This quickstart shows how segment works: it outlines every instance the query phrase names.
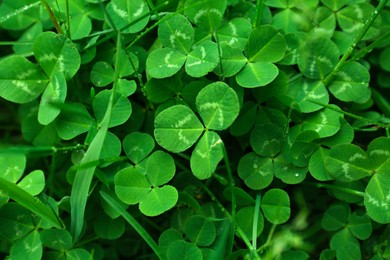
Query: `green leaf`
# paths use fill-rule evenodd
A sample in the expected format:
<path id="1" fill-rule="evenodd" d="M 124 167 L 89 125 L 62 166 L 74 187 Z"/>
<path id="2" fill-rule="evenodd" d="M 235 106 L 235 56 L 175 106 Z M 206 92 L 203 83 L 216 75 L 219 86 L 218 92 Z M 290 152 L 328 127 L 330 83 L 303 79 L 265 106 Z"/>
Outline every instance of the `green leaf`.
<path id="1" fill-rule="evenodd" d="M 185 224 L 183 229 L 185 234 L 189 239 L 191 242 L 198 246 L 208 246 L 212 244 L 216 238 L 216 229 L 213 223 L 205 217 L 200 215 L 196 215 L 189 218 L 188 218 Z"/>
<path id="2" fill-rule="evenodd" d="M 313 100 L 320 103 L 325 104 L 329 104 L 329 95 L 327 90 L 324 84 L 320 81 L 316 81 L 304 78 L 299 79 L 294 81 L 288 85 L 288 90 L 287 95 L 293 99 L 293 105 L 297 107 L 302 113 L 309 113 L 317 111 L 324 107 L 309 101 Z"/>
<path id="3" fill-rule="evenodd" d="M 63 73 L 66 80 L 70 79 L 75 75 L 78 70 L 80 66 L 81 60 L 80 55 L 76 47 L 65 35 L 57 34 L 53 32 L 44 32 L 36 37 L 34 41 L 33 49 L 34 55 L 37 60 L 38 64 L 42 67 L 43 71 L 50 77 L 58 73 Z"/>
<path id="4" fill-rule="evenodd" d="M 281 179 L 284 183 L 289 184 L 296 184 L 301 183 L 305 179 L 307 172 L 307 167 L 302 166 L 302 167 L 297 166 L 288 162 L 287 162 L 285 158 L 282 158 L 285 156 L 279 156 L 274 159 L 274 171 L 275 177 Z M 295 160 L 301 160 L 300 156 Z"/>
<path id="5" fill-rule="evenodd" d="M 340 113 L 330 109 L 326 108 L 322 110 L 311 115 L 303 122 L 302 126 L 302 130 L 312 130 L 318 133 L 320 138 L 328 137 L 333 135 L 337 133 L 340 129 L 341 124 L 340 119 L 343 115 Z"/>
<path id="6" fill-rule="evenodd" d="M 215 67 L 214 72 L 215 73 L 220 76 L 229 77 L 236 75 L 239 71 L 243 68 L 247 61 L 247 59 L 243 54 L 241 50 L 236 47 L 232 47 L 226 42 L 222 42 L 220 45 L 222 55 L 221 60 L 221 64 Z"/>
<path id="7" fill-rule="evenodd" d="M 140 162 L 149 155 L 149 154 L 154 148 L 155 144 L 154 140 L 149 134 L 138 132 L 137 131 L 129 134 L 123 139 L 123 149 L 126 155 L 133 163 L 137 164 Z"/>
<path id="8" fill-rule="evenodd" d="M 281 30 L 285 32 L 286 33 L 293 33 L 298 31 L 304 27 L 306 22 L 304 16 L 302 16 L 302 14 L 298 12 L 293 9 L 285 9 L 278 12 L 273 16 L 272 23 L 275 27 L 276 28 Z"/>
<path id="9" fill-rule="evenodd" d="M 37 66 L 21 56 L 13 55 L 0 60 L 0 97 L 15 103 L 24 103 L 29 102 L 37 98 L 43 91 L 48 83 L 48 79 L 41 70 L 39 70 Z"/>
<path id="10" fill-rule="evenodd" d="M 371 91 L 369 87 L 370 75 L 366 67 L 356 62 L 346 62 L 335 75 L 329 87 L 330 92 L 338 99 L 345 102 L 351 102 L 364 103 L 368 101 L 371 95 Z"/>
<path id="11" fill-rule="evenodd" d="M 113 0 L 108 3 L 106 7 L 107 15 L 109 15 L 113 23 L 109 25 L 119 30 L 123 33 L 136 33 L 142 30 L 147 24 L 150 18 L 148 4 L 143 0 L 128 0 L 130 1 Z M 124 30 L 122 29 L 128 27 Z"/>
<path id="12" fill-rule="evenodd" d="M 257 112 L 257 104 L 251 101 L 247 101 L 249 102 L 244 103 L 240 112 L 240 113 L 237 118 L 234 122 L 229 129 L 231 134 L 234 136 L 241 136 L 249 132 L 253 127 L 255 123 L 255 120 Z"/>
<path id="13" fill-rule="evenodd" d="M 246 50 L 246 54 L 250 62 L 276 62 L 282 59 L 286 50 L 286 43 L 284 38 L 273 26 L 269 25 L 262 25 L 252 30 L 248 40 L 248 44 Z"/>
<path id="14" fill-rule="evenodd" d="M 59 136 L 64 140 L 68 140 L 72 139 L 77 136 L 88 131 L 92 128 L 95 123 L 93 119 L 90 115 L 85 106 L 79 103 L 75 103 L 68 107 L 65 107 L 62 109 L 60 114 L 55 121 L 55 125 Z"/>
<path id="15" fill-rule="evenodd" d="M 172 243 L 171 243 L 167 250 L 167 259 L 170 260 L 175 260 L 179 259 L 186 260 L 202 260 L 203 258 L 202 252 L 195 244 L 183 241 L 184 240 L 179 240 Z"/>
<path id="16" fill-rule="evenodd" d="M 30 233 L 24 237 L 18 240 L 14 243 L 13 244 L 10 250 L 10 255 L 11 259 L 19 259 L 24 258 L 27 256 L 32 259 L 41 259 L 43 252 L 42 244 L 41 242 L 40 233 L 36 230 L 35 230 Z"/>
<path id="17" fill-rule="evenodd" d="M 157 78 L 164 78 L 169 77 L 177 73 L 182 67 L 186 60 L 186 56 L 178 51 L 170 48 L 161 48 L 155 50 L 151 52 L 146 61 L 146 70 L 148 74 L 152 77 Z"/>
<path id="18" fill-rule="evenodd" d="M 79 40 L 84 38 L 88 36 L 92 30 L 92 22 L 87 13 L 81 13 L 83 14 L 72 15 L 72 19 L 69 19 L 70 27 L 70 35 L 72 40 Z M 88 7 L 84 7 L 82 8 L 86 8 Z"/>
<path id="19" fill-rule="evenodd" d="M 206 31 L 211 32 L 218 28 L 220 24 L 224 14 L 226 8 L 227 2 L 226 0 L 215 1 L 211 0 L 196 0 L 192 1 L 186 1 L 184 6 L 185 14 L 190 21 L 202 29 Z"/>
<path id="20" fill-rule="evenodd" d="M 186 106 L 182 105 L 176 105 L 166 109 L 161 112 L 156 116 L 154 124 L 155 128 L 154 133 L 157 143 L 167 150 L 169 151 L 178 153 L 188 149 L 196 142 L 204 130 L 203 126 L 192 110 Z"/>
<path id="21" fill-rule="evenodd" d="M 252 27 L 250 22 L 246 19 L 242 17 L 235 17 L 220 27 L 217 32 L 219 44 L 226 43 L 224 44 L 239 50 L 242 51 L 245 49 Z"/>
<path id="22" fill-rule="evenodd" d="M 237 224 L 241 229 L 249 240 L 252 240 L 253 234 L 253 228 L 255 207 L 251 206 L 252 207 L 246 207 L 242 208 L 237 212 L 236 217 L 236 222 Z M 264 218 L 263 216 L 260 212 L 258 215 L 257 225 L 256 236 L 257 237 L 262 233 L 264 226 Z"/>
<path id="23" fill-rule="evenodd" d="M 283 190 L 274 188 L 269 190 L 265 193 L 261 202 L 261 208 L 263 212 L 266 219 L 273 224 L 281 224 L 286 222 L 290 217 L 290 200 L 288 194 Z"/>
<path id="24" fill-rule="evenodd" d="M 19 187 L 26 191 L 33 196 L 35 196 L 42 192 L 45 186 L 45 177 L 43 171 L 39 170 L 34 170 L 23 178 L 17 185 Z"/>
<path id="25" fill-rule="evenodd" d="M 113 240 L 117 239 L 121 237 L 125 231 L 125 223 L 122 218 L 112 219 L 103 213 L 102 215 L 98 216 L 97 220 L 94 223 L 94 229 L 99 238 L 111 240 Z"/>
<path id="26" fill-rule="evenodd" d="M 150 184 L 155 187 L 162 185 L 170 181 L 174 177 L 176 169 L 175 167 L 175 163 L 173 159 L 169 154 L 162 151 L 156 151 L 148 157 L 146 163 L 146 167 L 147 177 Z"/>
<path id="27" fill-rule="evenodd" d="M 61 112 L 61 106 L 65 101 L 67 93 L 67 86 L 65 78 L 62 73 L 58 73 L 50 78 L 50 82 L 47 86 L 42 96 L 38 112 L 38 122 L 43 125 L 47 125 L 53 121 Z"/>
<path id="28" fill-rule="evenodd" d="M 91 80 L 94 85 L 98 87 L 102 87 L 106 86 L 114 81 L 114 71 L 111 65 L 108 63 L 104 61 L 97 61 L 93 66 L 90 75 Z"/>
<path id="29" fill-rule="evenodd" d="M 217 167 L 218 163 L 222 160 L 223 156 L 223 143 L 218 134 L 212 131 L 206 131 L 200 139 L 196 145 L 191 155 L 190 161 L 190 165 L 192 173 L 199 179 L 203 180 L 211 177 Z"/>
<path id="30" fill-rule="evenodd" d="M 309 171 L 313 178 L 320 181 L 327 181 L 332 180 L 334 179 L 332 175 L 330 174 L 325 165 L 325 161 L 329 154 L 329 150 L 322 147 L 319 147 L 317 151 L 314 152 L 310 158 L 309 165 Z"/>
<path id="31" fill-rule="evenodd" d="M 187 60 L 185 64 L 185 69 L 188 75 L 196 78 L 201 77 L 206 75 L 210 72 L 214 70 L 217 65 L 219 61 L 218 50 L 217 44 L 209 40 L 207 40 L 202 42 L 193 49 L 187 56 Z"/>
<path id="32" fill-rule="evenodd" d="M 326 210 L 321 220 L 321 225 L 324 230 L 329 231 L 335 231 L 340 229 L 346 226 L 349 218 L 351 214 L 351 211 L 349 205 L 343 204 L 333 204 Z"/>
<path id="33" fill-rule="evenodd" d="M 63 229 L 45 229 L 40 233 L 42 244 L 47 247 L 53 249 L 60 251 L 65 251 L 71 249 L 72 245 L 72 238 L 70 234 L 67 230 Z"/>
<path id="34" fill-rule="evenodd" d="M 347 228 L 345 228 L 335 234 L 331 239 L 330 244 L 330 248 L 336 250 L 336 259 L 361 259 L 361 254 L 359 242 L 357 240 L 350 232 Z"/>
<path id="35" fill-rule="evenodd" d="M 387 171 L 389 167 L 390 159 L 390 138 L 386 137 L 380 137 L 375 139 L 368 145 L 367 152 L 370 158 L 373 168 L 377 169 L 376 170 L 376 173 L 381 174 L 387 174 Z"/>
<path id="36" fill-rule="evenodd" d="M 135 168 L 131 167 L 128 167 L 121 170 L 116 173 L 114 181 L 115 187 L 115 192 L 119 199 L 127 204 L 131 205 L 136 204 L 140 202 L 147 196 L 151 189 L 150 184 L 148 180 L 145 175 Z"/>
<path id="37" fill-rule="evenodd" d="M 273 162 L 271 158 L 261 157 L 252 152 L 247 154 L 239 160 L 238 171 L 239 177 L 244 180 L 245 184 L 250 188 L 256 190 L 263 189 L 270 185 L 273 179 L 274 175 Z"/>
<path id="38" fill-rule="evenodd" d="M 102 147 L 99 159 L 104 159 L 108 158 L 119 157 L 122 149 L 121 148 L 121 142 L 118 137 L 114 134 L 110 132 L 107 132 L 104 140 L 103 147 Z M 103 162 L 103 166 L 101 165 L 100 164 L 101 167 L 109 165 L 111 163 L 106 163 L 105 165 Z"/>
<path id="39" fill-rule="evenodd" d="M 17 186 L 13 183 L 1 177 L 0 178 L 0 190 L 6 193 L 9 197 L 22 206 L 29 210 L 33 213 L 49 222 L 54 226 L 61 229 L 63 225 L 58 217 L 49 206 L 46 205 L 23 189 Z"/>
<path id="40" fill-rule="evenodd" d="M 379 57 L 379 64 L 384 71 L 390 72 L 390 47 L 386 47 L 388 48 L 383 49 Z"/>
<path id="41" fill-rule="evenodd" d="M 234 121 L 238 116 L 240 107 L 238 97 L 235 91 L 231 88 L 224 82 L 215 82 L 208 85 L 201 90 L 198 95 L 196 99 L 196 105 L 199 113 L 206 127 L 213 130 L 223 130 L 229 127 Z"/>
<path id="42" fill-rule="evenodd" d="M 303 75 L 309 78 L 314 79 L 324 79 L 333 69 L 339 59 L 339 50 L 336 44 L 329 39 L 325 37 L 319 37 L 306 41 L 306 44 L 303 44 L 299 51 L 298 62 L 299 68 Z"/>
<path id="43" fill-rule="evenodd" d="M 40 5 L 37 1 L 33 0 L 5 0 L 1 2 L 0 9 L 0 26 L 5 29 L 10 30 L 21 30 L 26 28 L 30 26 L 30 25 L 39 21 Z"/>
<path id="44" fill-rule="evenodd" d="M 164 46 L 164 47 L 168 47 L 176 50 L 186 55 L 190 50 L 192 46 L 194 39 L 194 30 L 191 24 L 186 17 L 180 14 L 175 14 L 160 24 L 158 28 L 158 36 Z"/>
<path id="45" fill-rule="evenodd" d="M 357 180 L 363 178 L 372 174 L 372 172 L 369 159 L 366 153 L 359 147 L 355 145 L 351 144 L 341 144 L 331 149 L 327 158 L 325 162 L 325 165 L 330 174 L 337 180 L 345 182 L 349 182 Z"/>
<path id="46" fill-rule="evenodd" d="M 0 177 L 10 182 L 15 183 L 21 178 L 25 169 L 26 165 L 26 156 L 22 153 L 12 153 L 6 152 L 8 153 L 0 153 Z"/>
<path id="47" fill-rule="evenodd" d="M 350 217 L 348 221 L 348 228 L 355 237 L 361 240 L 365 240 L 369 238 L 371 236 L 373 228 L 372 227 L 371 221 L 367 214 L 359 214 L 355 211 Z"/>
<path id="48" fill-rule="evenodd" d="M 161 234 L 159 238 L 158 243 L 160 247 L 167 247 L 174 242 L 183 239 L 182 234 L 177 230 L 173 228 L 169 228 L 162 233 Z"/>
<path id="49" fill-rule="evenodd" d="M 109 127 L 113 127 L 121 125 L 129 119 L 132 112 L 132 107 L 130 101 L 126 97 L 122 95 L 118 92 L 115 92 L 114 98 L 112 106 L 112 114 L 110 118 Z M 96 95 L 92 103 L 95 116 L 98 124 L 102 122 L 106 112 L 107 106 L 109 104 L 111 95 L 113 90 L 103 90 Z"/>
<path id="50" fill-rule="evenodd" d="M 165 185 L 161 187 L 156 187 L 152 189 L 140 203 L 139 206 L 140 211 L 145 215 L 150 217 L 157 216 L 169 210 L 175 206 L 178 200 L 178 193 L 175 187 L 169 185 Z"/>
<path id="51" fill-rule="evenodd" d="M 326 6 L 334 11 L 336 11 L 343 7 L 351 2 L 351 0 L 321 0 L 322 3 Z"/>
<path id="52" fill-rule="evenodd" d="M 278 76 L 279 72 L 278 67 L 271 63 L 261 62 L 256 62 L 254 63 L 247 63 L 241 71 L 237 74 L 236 79 L 237 83 L 241 86 L 247 88 L 252 88 L 264 86 L 270 83 Z"/>
<path id="53" fill-rule="evenodd" d="M 367 186 L 365 191 L 364 202 L 365 208 L 366 206 L 367 213 L 373 220 L 379 223 L 384 224 L 390 223 L 390 209 L 389 211 L 390 205 L 390 177 L 386 174 L 375 174 L 370 180 Z"/>
<path id="54" fill-rule="evenodd" d="M 8 202 L 0 208 L 0 228 L 2 231 L 0 236 L 2 241 L 6 240 L 10 242 L 13 242 L 24 237 L 29 233 L 33 231 L 36 227 L 30 211 L 18 204 L 14 202 Z"/>
<path id="55" fill-rule="evenodd" d="M 175 76 L 167 78 L 160 79 L 152 78 L 146 82 L 144 89 L 146 95 L 148 99 L 149 100 L 154 103 L 161 103 L 176 95 L 178 95 L 183 85 L 182 81 L 179 77 L 175 75 Z"/>
<path id="56" fill-rule="evenodd" d="M 284 132 L 282 128 L 277 125 L 270 123 L 263 124 L 257 124 L 251 133 L 250 138 L 250 143 L 252 148 L 257 154 L 262 156 L 273 157 L 281 151 L 281 148 L 284 137 Z"/>

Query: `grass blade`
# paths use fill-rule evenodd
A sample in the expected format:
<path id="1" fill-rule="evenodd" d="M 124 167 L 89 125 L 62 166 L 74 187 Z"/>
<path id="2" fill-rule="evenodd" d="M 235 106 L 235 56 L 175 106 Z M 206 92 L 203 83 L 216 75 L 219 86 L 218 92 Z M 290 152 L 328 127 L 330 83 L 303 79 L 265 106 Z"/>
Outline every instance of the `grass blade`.
<path id="1" fill-rule="evenodd" d="M 58 216 L 54 213 L 50 207 L 44 204 L 37 198 L 33 196 L 15 184 L 4 179 L 4 178 L 0 177 L 0 190 L 6 194 L 9 197 L 15 201 L 22 206 L 29 210 L 33 213 L 44 219 L 54 225 L 54 227 L 61 229 L 64 228 L 64 224 L 60 220 Z"/>

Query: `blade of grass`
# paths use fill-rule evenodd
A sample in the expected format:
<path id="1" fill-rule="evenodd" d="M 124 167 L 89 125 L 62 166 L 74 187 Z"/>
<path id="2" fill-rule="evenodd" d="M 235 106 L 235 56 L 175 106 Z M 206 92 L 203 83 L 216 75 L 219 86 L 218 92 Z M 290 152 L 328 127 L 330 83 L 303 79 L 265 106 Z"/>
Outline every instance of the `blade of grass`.
<path id="1" fill-rule="evenodd" d="M 13 12 L 7 13 L 8 14 L 0 18 L 0 24 L 6 21 L 7 20 L 12 18 L 34 7 L 40 4 L 40 1 L 36 1 L 38 2 L 31 3 L 30 5 L 26 5 L 15 10 Z"/>
<path id="2" fill-rule="evenodd" d="M 154 240 L 150 235 L 137 220 L 120 205 L 117 200 L 115 200 L 112 196 L 107 193 L 103 191 L 100 191 L 100 194 L 103 199 L 111 206 L 113 210 L 120 214 L 134 229 L 144 240 L 151 248 L 158 257 L 160 259 L 164 259 L 163 255 L 160 252 L 159 246 L 157 244 Z"/>
<path id="3" fill-rule="evenodd" d="M 257 232 L 258 222 L 258 218 L 260 211 L 260 203 L 261 195 L 259 192 L 256 197 L 255 207 L 253 223 L 252 230 L 252 250 L 251 255 L 254 257 L 257 253 L 256 254 L 257 246 Z"/>
<path id="4" fill-rule="evenodd" d="M 79 240 L 84 223 L 84 219 L 85 209 L 92 179 L 97 165 L 95 165 L 88 168 L 80 168 L 76 173 L 72 188 L 70 201 L 71 209 L 71 232 L 75 244 Z M 100 127 L 96 135 L 93 139 L 84 157 L 80 163 L 81 165 L 90 163 L 98 160 L 101 152 L 111 117 L 114 95 L 117 82 L 119 77 L 117 68 L 119 67 L 118 63 L 119 59 L 117 59 L 115 65 L 115 79 L 106 112 L 100 125 Z M 117 50 L 119 51 L 122 47 L 120 31 L 117 35 Z"/>
<path id="5" fill-rule="evenodd" d="M 41 201 L 13 183 L 8 181 L 1 177 L 0 178 L 0 190 L 4 192 L 8 196 L 22 206 L 29 210 L 33 213 L 51 223 L 55 227 L 61 229 L 65 227 L 58 216 L 54 213 L 50 207 L 42 203 Z"/>

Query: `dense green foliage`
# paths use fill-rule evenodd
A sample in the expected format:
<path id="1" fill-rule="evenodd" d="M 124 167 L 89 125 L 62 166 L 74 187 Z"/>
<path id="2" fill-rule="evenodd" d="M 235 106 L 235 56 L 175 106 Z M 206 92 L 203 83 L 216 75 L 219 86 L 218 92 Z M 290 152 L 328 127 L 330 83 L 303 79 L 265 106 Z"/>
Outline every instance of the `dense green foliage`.
<path id="1" fill-rule="evenodd" d="M 390 19 L 390 4 L 386 0 L 134 0 L 4 0 L 0 4 L 0 255 L 8 259 L 211 259 L 390 259 Z"/>

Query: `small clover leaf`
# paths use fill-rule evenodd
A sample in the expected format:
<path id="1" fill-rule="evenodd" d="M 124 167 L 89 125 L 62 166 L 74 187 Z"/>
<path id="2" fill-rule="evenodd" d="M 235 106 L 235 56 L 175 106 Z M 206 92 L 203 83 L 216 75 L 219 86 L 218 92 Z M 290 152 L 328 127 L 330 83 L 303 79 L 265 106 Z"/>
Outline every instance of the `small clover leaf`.
<path id="1" fill-rule="evenodd" d="M 371 91 L 369 87 L 370 75 L 368 71 L 364 66 L 359 63 L 355 62 L 346 62 L 342 67 L 336 74 L 329 87 L 330 92 L 338 99 L 345 102 L 352 102 L 363 103 L 367 102 L 371 95 Z M 318 100 L 316 101 L 323 102 Z"/>
<path id="2" fill-rule="evenodd" d="M 238 174 L 240 178 L 244 180 L 245 184 L 250 188 L 254 190 L 260 190 L 265 188 L 270 185 L 273 179 L 274 175 L 274 168 L 272 158 L 262 157 L 252 152 L 242 157 L 239 162 L 238 169 Z"/>
<path id="3" fill-rule="evenodd" d="M 253 229 L 254 217 L 255 207 L 251 206 L 252 207 L 246 207 L 242 208 L 237 212 L 236 216 L 236 220 L 237 224 L 241 229 L 250 241 L 251 239 L 252 241 L 253 233 Z M 256 234 L 257 238 L 262 232 L 264 227 L 264 218 L 263 216 L 260 212 L 258 215 L 257 226 Z"/>
<path id="4" fill-rule="evenodd" d="M 147 195 L 151 189 L 149 181 L 148 182 L 147 177 L 135 168 L 131 167 L 127 167 L 117 172 L 114 179 L 115 187 L 115 192 L 119 199 L 128 204 L 133 205 L 138 203 L 142 201 Z"/>
<path id="5" fill-rule="evenodd" d="M 196 105 L 199 113 L 206 127 L 213 130 L 223 130 L 229 127 L 234 121 L 237 117 L 239 113 L 239 101 L 236 92 L 225 83 L 221 82 L 216 82 L 208 85 L 201 90 L 197 96 L 196 101 Z"/>
<path id="6" fill-rule="evenodd" d="M 206 217 L 199 215 L 194 215 L 187 219 L 187 220 L 183 228 L 186 235 L 192 243 L 193 243 L 198 246 L 208 246 L 212 244 L 216 238 L 216 229 L 214 223 L 206 218 Z"/>
<path id="7" fill-rule="evenodd" d="M 366 152 L 357 146 L 352 144 L 341 144 L 331 149 L 325 163 L 326 168 L 334 178 L 341 181 L 348 182 L 354 181 L 371 175 L 372 169 L 371 171 L 370 161 Z"/>
<path id="8" fill-rule="evenodd" d="M 147 177 L 151 185 L 154 187 L 162 185 L 166 183 L 172 179 L 174 175 L 176 170 L 174 161 L 172 157 L 168 154 L 162 151 L 157 151 L 150 155 L 147 160 L 146 167 Z"/>
<path id="9" fill-rule="evenodd" d="M 38 63 L 49 77 L 54 74 L 54 75 L 59 72 L 64 74 L 66 80 L 71 79 L 79 69 L 81 62 L 80 55 L 76 47 L 65 35 L 57 34 L 53 32 L 43 32 L 35 38 L 33 48 L 34 55 L 38 62 Z"/>
<path id="10" fill-rule="evenodd" d="M 221 62 L 220 66 L 216 66 L 213 72 L 220 76 L 229 77 L 236 75 L 245 65 L 247 63 L 247 59 L 243 54 L 241 50 L 236 47 L 231 47 L 228 43 L 224 42 L 223 41 L 220 45 L 222 55 L 221 59 L 220 63 Z"/>
<path id="11" fill-rule="evenodd" d="M 67 93 L 67 86 L 65 78 L 62 72 L 51 76 L 50 82 L 47 86 L 42 96 L 39 107 L 38 114 L 38 122 L 43 125 L 47 125 L 53 121 L 61 112 L 61 106 L 65 101 Z"/>
<path id="12" fill-rule="evenodd" d="M 175 153 L 181 152 L 191 147 L 198 139 L 202 133 L 204 129 L 202 124 L 192 110 L 186 106 L 182 105 L 175 105 L 164 110 L 157 115 L 154 122 L 155 128 L 154 133 L 157 143 L 167 150 Z"/>
<path id="13" fill-rule="evenodd" d="M 390 177 L 386 174 L 375 174 L 370 180 L 367 186 L 365 191 L 364 202 L 368 215 L 375 221 L 379 223 L 385 224 L 390 223 Z M 390 167 L 387 167 L 387 174 L 389 169 Z"/>
<path id="14" fill-rule="evenodd" d="M 250 137 L 250 143 L 252 148 L 258 155 L 272 157 L 281 151 L 282 141 L 283 143 L 284 132 L 282 128 L 277 125 L 270 123 L 266 123 L 264 124 L 257 124 L 252 131 Z"/>
<path id="15" fill-rule="evenodd" d="M 114 71 L 111 65 L 108 63 L 104 61 L 97 61 L 93 66 L 90 75 L 91 80 L 94 85 L 98 87 L 102 87 L 106 86 L 114 81 Z"/>
<path id="16" fill-rule="evenodd" d="M 355 237 L 361 240 L 365 240 L 368 239 L 371 235 L 373 230 L 371 221 L 367 214 L 359 214 L 355 212 L 349 217 L 348 224 L 348 228 Z"/>
<path id="17" fill-rule="evenodd" d="M 185 14 L 190 21 L 202 29 L 206 31 L 211 32 L 218 28 L 221 22 L 226 8 L 227 2 L 226 0 L 215 1 L 213 0 L 195 0 L 193 1 L 186 1 L 184 6 Z"/>
<path id="18" fill-rule="evenodd" d="M 153 51 L 148 57 L 146 61 L 146 70 L 149 75 L 155 78 L 164 78 L 172 76 L 178 72 L 184 64 L 186 60 L 186 56 L 180 52 L 174 49 L 168 48 L 161 48 Z"/>
<path id="19" fill-rule="evenodd" d="M 361 259 L 361 254 L 360 245 L 358 241 L 351 233 L 348 228 L 344 228 L 332 236 L 330 243 L 330 248 L 336 250 L 336 259 Z"/>
<path id="20" fill-rule="evenodd" d="M 220 27 L 217 32 L 218 36 L 218 40 L 220 44 L 224 43 L 233 48 L 237 48 L 238 50 L 243 51 L 246 45 L 252 28 L 250 23 L 246 18 L 236 17 Z"/>
<path id="21" fill-rule="evenodd" d="M 186 55 L 190 50 L 192 46 L 194 39 L 194 30 L 191 24 L 186 17 L 180 14 L 175 14 L 175 15 L 166 20 L 159 25 L 158 30 L 158 36 L 164 46 L 177 50 Z"/>
<path id="22" fill-rule="evenodd" d="M 132 0 L 126 1 L 116 0 L 112 0 L 107 4 L 106 8 L 107 14 L 111 17 L 113 24 L 112 26 L 119 30 L 126 27 L 131 24 L 129 27 L 122 31 L 125 33 L 136 33 L 142 30 L 147 24 L 149 20 L 149 9 L 147 3 L 143 0 Z"/>
<path id="23" fill-rule="evenodd" d="M 117 92 L 115 92 L 114 98 L 112 106 L 112 113 L 110 118 L 109 127 L 113 127 L 116 126 L 121 125 L 128 120 L 132 112 L 132 107 L 130 101 L 124 96 Z M 104 117 L 111 96 L 112 90 L 103 90 L 97 94 L 94 98 L 92 103 L 95 116 L 99 125 L 101 123 Z"/>
<path id="24" fill-rule="evenodd" d="M 126 155 L 133 163 L 137 164 L 140 162 L 149 155 L 149 154 L 153 149 L 155 145 L 154 139 L 149 134 L 138 132 L 133 132 L 129 134 L 123 139 L 123 149 Z"/>
<path id="25" fill-rule="evenodd" d="M 236 79 L 237 83 L 241 86 L 247 88 L 252 88 L 264 86 L 270 83 L 278 76 L 279 72 L 278 67 L 271 63 L 261 62 L 257 62 L 255 63 L 247 63 L 241 71 L 237 74 Z"/>
<path id="26" fill-rule="evenodd" d="M 329 39 L 325 37 L 319 37 L 317 38 L 313 38 L 307 41 L 300 49 L 298 59 L 298 64 L 299 68 L 303 75 L 308 78 L 315 79 L 324 79 L 333 69 L 339 59 L 339 50 L 336 44 Z"/>
<path id="27" fill-rule="evenodd" d="M 187 60 L 185 64 L 185 69 L 188 75 L 194 77 L 201 77 L 206 75 L 213 70 L 217 66 L 219 61 L 218 50 L 217 44 L 209 40 L 207 40 L 202 42 L 198 45 L 189 53 L 188 52 Z"/>
<path id="28" fill-rule="evenodd" d="M 312 130 L 318 133 L 321 138 L 331 136 L 337 133 L 340 129 L 341 124 L 340 119 L 343 115 L 333 110 L 326 108 L 310 115 L 307 119 L 303 122 L 302 127 L 303 130 Z"/>
<path id="29" fill-rule="evenodd" d="M 171 77 L 161 79 L 151 78 L 145 85 L 144 91 L 148 99 L 149 100 L 154 103 L 161 103 L 178 94 L 181 89 L 183 85 L 183 84 L 180 78 L 176 75 Z"/>
<path id="30" fill-rule="evenodd" d="M 37 98 L 44 90 L 48 83 L 48 79 L 42 71 L 34 64 L 22 56 L 13 55 L 0 61 L 0 97 L 15 103 L 24 103 L 29 102 Z"/>
<path id="31" fill-rule="evenodd" d="M 202 252 L 195 244 L 183 241 L 184 240 L 177 240 L 172 243 L 168 246 L 167 253 L 167 259 L 170 260 L 183 259 L 202 260 L 203 258 Z"/>
<path id="32" fill-rule="evenodd" d="M 190 163 L 191 169 L 193 173 L 197 178 L 202 180 L 209 178 L 216 169 L 218 163 L 222 160 L 223 156 L 223 143 L 218 134 L 212 131 L 206 131 L 197 143 L 193 151 L 190 159 Z"/>
<path id="33" fill-rule="evenodd" d="M 323 216 L 321 220 L 321 225 L 324 230 L 329 231 L 335 231 L 340 229 L 346 226 L 349 218 L 351 214 L 351 210 L 349 206 L 350 205 L 342 204 L 332 204 L 326 211 Z"/>
<path id="34" fill-rule="evenodd" d="M 261 208 L 263 212 L 266 219 L 270 222 L 274 224 L 282 224 L 286 222 L 290 217 L 291 210 L 290 209 L 290 200 L 288 194 L 283 190 L 275 188 L 276 189 L 271 189 L 266 192 L 263 197 L 261 203 Z"/>
<path id="35" fill-rule="evenodd" d="M 254 29 L 253 29 L 250 35 L 248 40 L 248 44 L 245 52 L 250 62 L 276 62 L 282 59 L 286 50 L 286 43 L 283 35 L 278 32 L 273 26 L 269 25 L 263 25 Z"/>
<path id="36" fill-rule="evenodd" d="M 145 215 L 150 217 L 159 215 L 167 211 L 175 206 L 178 200 L 178 193 L 175 187 L 169 185 L 165 185 L 161 187 L 156 187 L 152 189 L 140 203 L 139 206 L 140 211 Z"/>

